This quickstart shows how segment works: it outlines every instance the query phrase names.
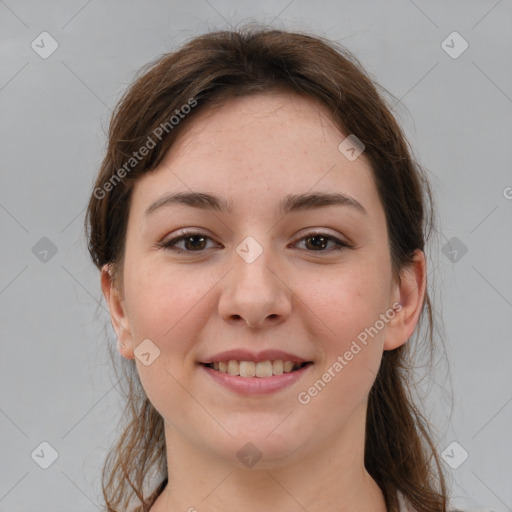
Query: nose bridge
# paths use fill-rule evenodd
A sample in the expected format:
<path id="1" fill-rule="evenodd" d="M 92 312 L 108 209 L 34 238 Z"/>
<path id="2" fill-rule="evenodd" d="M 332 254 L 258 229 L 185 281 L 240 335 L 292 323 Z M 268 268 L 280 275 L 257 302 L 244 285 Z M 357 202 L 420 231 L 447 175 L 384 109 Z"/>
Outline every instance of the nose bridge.
<path id="1" fill-rule="evenodd" d="M 273 257 L 271 245 L 263 241 L 264 236 L 260 235 L 258 241 L 256 236 L 247 236 L 235 249 L 233 256 L 233 267 L 222 293 L 219 305 L 220 314 L 227 320 L 234 318 L 241 318 L 251 326 L 259 326 L 268 318 L 275 320 L 283 319 L 289 315 L 291 308 L 291 298 L 289 289 L 280 277 L 278 269 L 279 263 L 278 258 Z"/>

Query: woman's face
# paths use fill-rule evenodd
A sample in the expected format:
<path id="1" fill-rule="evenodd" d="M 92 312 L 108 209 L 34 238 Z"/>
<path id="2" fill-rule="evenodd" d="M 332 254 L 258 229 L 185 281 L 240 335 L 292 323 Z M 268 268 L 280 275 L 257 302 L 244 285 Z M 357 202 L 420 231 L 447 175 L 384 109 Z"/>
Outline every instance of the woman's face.
<path id="1" fill-rule="evenodd" d="M 342 134 L 318 105 L 295 95 L 277 94 L 235 98 L 216 110 L 203 110 L 179 137 L 158 168 L 142 177 L 134 187 L 127 228 L 122 291 L 118 294 L 104 269 L 102 282 L 125 358 L 134 358 L 142 383 L 151 402 L 164 419 L 167 433 L 198 452 L 240 466 L 260 456 L 259 467 L 281 464 L 328 450 L 342 438 L 363 440 L 367 396 L 378 371 L 383 351 L 403 344 L 414 329 L 423 292 L 420 273 L 398 284 L 393 278 L 385 216 L 364 152 L 354 160 L 352 152 L 338 149 L 348 134 Z M 228 364 L 231 373 L 257 371 L 261 377 L 232 376 L 204 365 L 222 360 L 240 360 L 245 362 Z M 213 200 L 170 200 L 175 193 L 215 195 L 221 208 L 212 208 Z M 278 360 L 310 362 L 298 372 L 285 372 Z M 340 194 L 340 201 L 297 200 L 312 194 Z M 221 354 L 228 351 L 245 351 L 239 354 Z M 186 228 L 189 237 L 179 239 Z M 283 375 L 267 376 L 270 371 Z"/>

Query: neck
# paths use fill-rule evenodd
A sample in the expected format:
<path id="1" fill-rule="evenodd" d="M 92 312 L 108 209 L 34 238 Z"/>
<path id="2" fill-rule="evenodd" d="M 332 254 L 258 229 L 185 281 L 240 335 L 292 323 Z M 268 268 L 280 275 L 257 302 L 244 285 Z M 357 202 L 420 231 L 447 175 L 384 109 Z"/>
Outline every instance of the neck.
<path id="1" fill-rule="evenodd" d="M 232 464 L 191 444 L 179 433 L 165 425 L 168 467 L 168 485 L 151 508 L 151 512 L 199 511 L 203 512 L 233 512 L 243 510 L 247 512 L 258 512 L 268 510 L 287 512 L 291 510 L 317 512 L 328 510 L 339 512 L 357 512 L 371 510 L 375 512 L 386 512 L 385 500 L 379 487 L 364 468 L 364 429 L 347 426 L 343 436 L 338 435 L 322 441 L 322 446 L 302 447 L 283 462 L 268 464 L 261 468 L 257 462 L 251 469 L 236 467 Z"/>

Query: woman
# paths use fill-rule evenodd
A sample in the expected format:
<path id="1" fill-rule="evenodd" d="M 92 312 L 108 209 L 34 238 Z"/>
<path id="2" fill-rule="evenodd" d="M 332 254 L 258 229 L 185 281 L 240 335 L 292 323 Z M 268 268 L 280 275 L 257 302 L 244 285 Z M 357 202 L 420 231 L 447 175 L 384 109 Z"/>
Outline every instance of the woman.
<path id="1" fill-rule="evenodd" d="M 203 35 L 157 60 L 129 87 L 111 119 L 108 148 L 89 203 L 86 221 L 90 254 L 101 273 L 101 283 L 127 374 L 128 389 L 125 431 L 105 463 L 103 489 L 108 511 L 142 510 L 151 512 L 192 511 L 392 511 L 445 512 L 447 491 L 440 460 L 427 422 L 410 398 L 410 340 L 423 318 L 428 324 L 427 345 L 432 348 L 432 311 L 426 287 L 425 244 L 432 226 L 429 185 L 420 167 L 412 160 L 405 137 L 371 80 L 350 52 L 320 38 L 285 31 L 246 28 Z"/>

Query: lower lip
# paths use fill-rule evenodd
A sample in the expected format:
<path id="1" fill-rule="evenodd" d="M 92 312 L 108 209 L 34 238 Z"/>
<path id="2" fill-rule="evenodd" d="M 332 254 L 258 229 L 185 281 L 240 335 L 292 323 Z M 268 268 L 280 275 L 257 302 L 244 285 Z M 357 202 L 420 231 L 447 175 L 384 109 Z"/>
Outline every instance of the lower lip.
<path id="1" fill-rule="evenodd" d="M 310 363 L 295 371 L 274 376 L 261 378 L 257 377 L 247 377 L 235 376 L 215 370 L 202 364 L 200 366 L 217 382 L 227 388 L 240 394 L 247 395 L 258 395 L 271 393 L 285 388 L 299 381 L 309 369 L 312 364 Z"/>

